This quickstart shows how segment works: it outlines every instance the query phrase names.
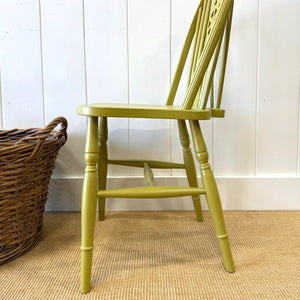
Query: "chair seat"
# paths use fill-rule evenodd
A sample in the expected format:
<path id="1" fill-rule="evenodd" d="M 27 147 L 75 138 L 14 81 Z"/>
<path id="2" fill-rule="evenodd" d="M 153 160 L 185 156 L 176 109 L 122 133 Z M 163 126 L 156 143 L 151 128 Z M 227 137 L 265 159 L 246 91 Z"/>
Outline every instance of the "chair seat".
<path id="1" fill-rule="evenodd" d="M 79 115 L 101 117 L 113 117 L 136 118 L 142 118 L 165 119 L 173 119 L 196 120 L 209 120 L 212 116 L 211 110 L 202 110 L 198 109 L 184 110 L 179 107 L 181 106 L 162 105 L 124 104 L 112 103 L 114 104 L 106 103 L 93 103 L 95 104 L 82 105 L 77 108 L 77 112 Z"/>

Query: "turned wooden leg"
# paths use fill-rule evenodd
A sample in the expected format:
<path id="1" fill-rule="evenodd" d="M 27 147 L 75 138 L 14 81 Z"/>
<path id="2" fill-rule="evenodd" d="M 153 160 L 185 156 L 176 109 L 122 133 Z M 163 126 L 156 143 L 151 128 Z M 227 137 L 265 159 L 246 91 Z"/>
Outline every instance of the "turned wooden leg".
<path id="1" fill-rule="evenodd" d="M 98 166 L 98 190 L 102 190 L 106 189 L 107 175 L 107 161 L 108 157 L 107 150 L 107 144 L 108 134 L 107 123 L 107 119 L 106 117 L 102 117 L 100 118 L 99 127 L 99 145 Z M 105 198 L 103 197 L 99 197 L 98 200 L 98 219 L 100 220 L 104 220 L 105 216 Z"/>
<path id="2" fill-rule="evenodd" d="M 191 128 L 193 139 L 194 147 L 197 159 L 200 164 L 201 176 L 203 187 L 206 191 L 206 198 L 215 228 L 217 237 L 219 242 L 220 249 L 222 253 L 223 258 L 226 270 L 230 272 L 234 272 L 235 270 L 233 259 L 228 238 L 228 234 L 226 230 L 222 208 L 218 191 L 214 176 L 210 166 L 208 162 L 208 154 L 207 150 L 201 130 L 198 121 L 190 121 Z"/>
<path id="3" fill-rule="evenodd" d="M 191 188 L 192 187 L 198 187 L 197 177 L 193 156 L 190 147 L 190 141 L 185 120 L 178 120 L 179 135 L 180 137 L 181 144 L 183 148 L 183 155 L 184 163 L 188 181 Z M 199 221 L 203 221 L 203 217 L 200 199 L 200 195 L 193 195 L 192 198 L 196 215 L 197 220 Z"/>
<path id="4" fill-rule="evenodd" d="M 91 286 L 90 282 L 91 280 L 92 254 L 93 248 L 94 230 L 96 213 L 97 195 L 97 172 L 98 150 L 98 118 L 94 117 L 89 117 L 88 120 L 86 141 L 85 154 L 85 162 L 86 164 L 83 185 L 82 194 L 81 223 L 81 286 L 80 288 L 82 293 L 89 293 Z"/>

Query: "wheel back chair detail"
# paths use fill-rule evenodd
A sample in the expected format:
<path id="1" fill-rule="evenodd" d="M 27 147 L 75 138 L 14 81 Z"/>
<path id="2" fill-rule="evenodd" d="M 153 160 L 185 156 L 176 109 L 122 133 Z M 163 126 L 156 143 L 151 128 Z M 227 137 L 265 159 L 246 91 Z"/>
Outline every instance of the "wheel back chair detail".
<path id="1" fill-rule="evenodd" d="M 103 220 L 105 213 L 105 198 L 158 198 L 188 196 L 192 198 L 198 222 L 203 220 L 200 199 L 200 195 L 205 195 L 215 228 L 225 267 L 228 272 L 234 272 L 235 269 L 225 224 L 219 195 L 214 176 L 208 161 L 208 153 L 198 120 L 224 117 L 224 110 L 220 108 L 227 57 L 230 34 L 233 5 L 233 0 L 201 0 L 190 26 L 179 61 L 166 103 L 166 105 L 134 105 L 100 103 L 78 106 L 78 114 L 88 117 L 85 156 L 86 166 L 84 176 L 82 196 L 81 292 L 87 294 L 90 290 L 93 242 L 97 202 L 98 197 L 98 208 L 99 220 Z M 109 160 L 107 152 L 107 117 L 134 118 L 177 119 L 178 124 L 180 141 L 183 149 L 183 163 L 177 163 L 143 160 Z M 149 186 L 143 187 L 106 190 L 107 170 L 108 164 L 138 167 L 144 168 L 145 178 Z M 186 170 L 189 187 L 168 187 L 154 186 L 151 168 L 181 168 Z M 192 50 L 190 70 L 187 89 L 181 106 L 174 106 L 173 103 L 190 48 Z M 203 188 L 198 187 L 196 170 L 191 150 L 186 121 L 189 122 L 196 159 L 199 163 Z M 214 75 L 218 79 L 217 92 L 214 91 Z M 215 72 L 217 63 L 220 58 L 220 68 Z M 208 98 L 211 106 L 208 107 Z M 217 95 L 215 100 L 213 94 Z"/>

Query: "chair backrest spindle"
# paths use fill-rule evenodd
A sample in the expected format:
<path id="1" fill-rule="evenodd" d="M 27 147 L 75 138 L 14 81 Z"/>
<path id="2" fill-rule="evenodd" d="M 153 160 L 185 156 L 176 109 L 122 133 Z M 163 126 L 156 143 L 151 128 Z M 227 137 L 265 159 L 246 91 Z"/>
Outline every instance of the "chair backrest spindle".
<path id="1" fill-rule="evenodd" d="M 208 22 L 211 3 L 211 0 L 204 0 L 203 3 L 203 12 L 202 14 L 198 16 L 198 22 L 197 22 L 199 25 L 195 33 L 194 49 L 192 57 L 191 69 L 190 71 L 188 83 L 189 84 L 192 77 L 196 68 L 199 57 L 202 51 L 206 35 L 206 31 L 205 29 L 207 26 Z"/>
<path id="2" fill-rule="evenodd" d="M 223 35 L 221 35 L 216 48 L 212 59 L 211 60 L 207 70 L 204 77 L 202 85 L 200 91 L 200 97 L 195 99 L 193 107 L 203 109 L 207 108 L 206 107 L 209 95 L 213 81 L 213 79 L 215 72 L 216 67 L 219 56 Z"/>
<path id="3" fill-rule="evenodd" d="M 222 57 L 221 65 L 221 69 L 220 73 L 218 91 L 216 108 L 220 108 L 222 96 L 224 80 L 226 67 L 227 61 L 228 52 L 230 36 L 231 28 L 232 17 L 233 7 L 231 7 L 231 9 L 229 12 L 229 13 L 226 25 L 225 36 L 223 52 Z"/>
<path id="4" fill-rule="evenodd" d="M 213 108 L 214 108 L 214 100 L 215 102 L 214 97 L 214 82 L 212 81 L 210 92 L 210 107 Z"/>
<path id="5" fill-rule="evenodd" d="M 185 42 L 175 74 L 166 105 L 172 105 L 174 100 L 184 67 L 192 42 L 193 46 L 188 84 L 185 96 L 181 108 L 184 109 L 191 109 L 193 108 L 206 109 L 209 94 L 211 99 L 210 104 L 211 108 L 220 108 L 227 58 L 232 16 L 233 0 L 213 0 L 202 0 L 195 14 L 187 36 Z M 218 93 L 216 103 L 214 105 L 214 92 L 213 81 L 222 43 L 224 43 L 219 77 Z"/>
<path id="6" fill-rule="evenodd" d="M 174 101 L 178 87 L 181 77 L 185 64 L 194 36 L 197 24 L 199 10 L 203 9 L 202 8 L 202 4 L 204 3 L 201 2 L 195 14 L 186 37 L 184 44 L 177 67 L 172 83 L 169 94 L 167 100 L 166 105 L 172 105 Z"/>

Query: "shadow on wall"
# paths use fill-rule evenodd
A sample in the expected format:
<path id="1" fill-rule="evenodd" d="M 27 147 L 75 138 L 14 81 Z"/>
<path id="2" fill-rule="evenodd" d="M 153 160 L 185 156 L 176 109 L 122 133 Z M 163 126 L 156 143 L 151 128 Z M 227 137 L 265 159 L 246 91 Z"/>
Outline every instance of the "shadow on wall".
<path id="1" fill-rule="evenodd" d="M 48 191 L 48 199 L 45 207 L 46 211 L 80 211 L 81 207 L 81 200 L 82 182 L 82 178 L 61 178 L 57 179 L 53 178 L 50 183 Z"/>
<path id="2" fill-rule="evenodd" d="M 68 133 L 68 139 L 65 145 L 60 149 L 59 154 L 56 161 L 55 168 L 53 173 L 53 177 L 78 177 L 83 175 L 84 169 L 84 150 L 85 138 L 84 136 L 72 133 Z"/>

